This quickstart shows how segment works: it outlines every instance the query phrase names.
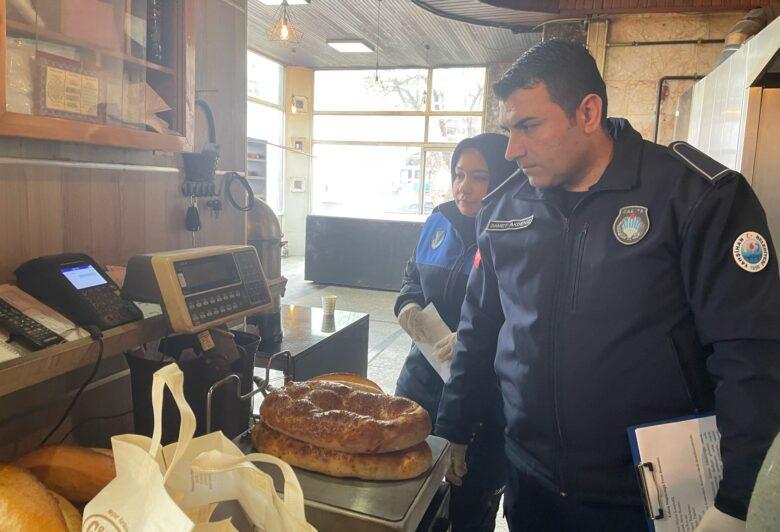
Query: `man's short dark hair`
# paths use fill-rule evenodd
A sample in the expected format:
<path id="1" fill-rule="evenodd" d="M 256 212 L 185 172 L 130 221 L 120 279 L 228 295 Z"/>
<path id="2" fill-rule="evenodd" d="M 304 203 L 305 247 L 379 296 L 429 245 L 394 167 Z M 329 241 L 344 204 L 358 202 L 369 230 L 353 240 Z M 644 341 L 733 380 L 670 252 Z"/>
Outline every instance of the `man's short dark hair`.
<path id="1" fill-rule="evenodd" d="M 606 127 L 607 121 L 607 97 L 605 83 L 592 56 L 582 45 L 558 39 L 552 39 L 537 44 L 522 54 L 493 86 L 494 94 L 504 102 L 512 93 L 521 88 L 531 88 L 540 83 L 544 83 L 552 101 L 562 108 L 570 119 L 573 119 L 582 100 L 589 94 L 596 94 L 602 99 L 602 125 Z"/>

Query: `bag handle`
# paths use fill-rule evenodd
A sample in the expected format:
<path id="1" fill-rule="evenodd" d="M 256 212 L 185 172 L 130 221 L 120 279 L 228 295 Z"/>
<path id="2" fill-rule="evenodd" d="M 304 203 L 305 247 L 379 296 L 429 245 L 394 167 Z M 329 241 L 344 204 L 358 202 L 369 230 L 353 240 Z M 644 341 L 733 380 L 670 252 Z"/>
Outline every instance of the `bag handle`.
<path id="1" fill-rule="evenodd" d="M 193 460 L 191 467 L 193 471 L 210 473 L 225 472 L 237 469 L 248 469 L 252 475 L 258 475 L 263 478 L 267 478 L 272 490 L 273 484 L 270 477 L 251 462 L 270 463 L 280 468 L 284 478 L 283 504 L 288 515 L 306 524 L 304 501 L 303 494 L 298 480 L 292 468 L 285 462 L 271 455 L 256 453 L 240 456 L 229 455 L 220 451 L 212 450 L 201 454 Z"/>
<path id="2" fill-rule="evenodd" d="M 196 421 L 194 413 L 185 399 L 183 387 L 184 377 L 182 371 L 176 364 L 172 363 L 155 372 L 153 376 L 152 391 L 152 403 L 154 418 L 154 427 L 149 454 L 155 458 L 161 449 L 163 394 L 166 385 L 171 392 L 180 413 L 180 422 L 178 440 L 173 458 L 167 466 L 163 481 L 167 481 L 169 475 L 185 453 L 194 435 L 196 428 Z"/>
<path id="3" fill-rule="evenodd" d="M 293 515 L 299 518 L 305 522 L 305 509 L 303 493 L 296 475 L 291 466 L 277 457 L 262 453 L 253 453 L 245 455 L 245 459 L 250 462 L 258 462 L 276 465 L 282 472 L 284 479 L 284 504 L 287 510 Z"/>

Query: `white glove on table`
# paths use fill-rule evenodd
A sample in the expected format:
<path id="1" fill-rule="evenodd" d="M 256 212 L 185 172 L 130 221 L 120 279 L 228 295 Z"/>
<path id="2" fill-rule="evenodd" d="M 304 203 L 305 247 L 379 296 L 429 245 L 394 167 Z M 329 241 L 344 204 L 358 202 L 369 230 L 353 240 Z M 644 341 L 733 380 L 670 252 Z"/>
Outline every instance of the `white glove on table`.
<path id="1" fill-rule="evenodd" d="M 465 458 L 466 456 L 467 444 L 460 444 L 450 443 L 450 463 L 445 474 L 445 478 L 451 483 L 456 486 L 461 486 L 463 478 L 467 472 L 467 468 Z"/>
<path id="2" fill-rule="evenodd" d="M 745 532 L 746 528 L 746 522 L 724 513 L 713 506 L 706 511 L 699 524 L 693 532 Z"/>
<path id="3" fill-rule="evenodd" d="M 435 344 L 432 356 L 440 362 L 444 362 L 451 361 L 457 338 L 457 332 L 453 332 Z"/>
<path id="4" fill-rule="evenodd" d="M 398 317 L 398 322 L 401 327 L 410 337 L 416 343 L 422 343 L 431 344 L 435 342 L 431 336 L 431 332 L 423 314 L 420 305 L 413 303 L 409 303 L 400 310 Z"/>

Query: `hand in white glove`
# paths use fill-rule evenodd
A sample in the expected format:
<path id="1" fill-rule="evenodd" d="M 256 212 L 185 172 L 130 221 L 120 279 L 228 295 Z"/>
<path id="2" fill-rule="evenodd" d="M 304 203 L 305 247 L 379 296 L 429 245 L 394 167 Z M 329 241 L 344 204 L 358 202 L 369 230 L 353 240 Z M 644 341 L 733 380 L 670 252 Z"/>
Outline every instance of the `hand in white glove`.
<path id="1" fill-rule="evenodd" d="M 440 362 L 444 362 L 451 361 L 453 352 L 457 337 L 457 332 L 453 332 L 448 335 L 435 344 L 432 356 Z"/>
<path id="2" fill-rule="evenodd" d="M 708 509 L 703 516 L 699 524 L 693 532 L 745 532 L 746 528 L 746 522 L 724 513 L 713 506 Z"/>
<path id="3" fill-rule="evenodd" d="M 463 478 L 467 472 L 467 468 L 465 459 L 466 455 L 467 445 L 451 443 L 450 446 L 450 463 L 446 472 L 445 477 L 449 482 L 456 486 L 461 486 Z"/>
<path id="4" fill-rule="evenodd" d="M 433 343 L 433 339 L 429 338 L 429 331 L 422 313 L 422 309 L 417 303 L 409 303 L 402 308 L 398 316 L 398 322 L 401 327 L 411 338 L 416 343 L 424 343 L 428 344 Z"/>

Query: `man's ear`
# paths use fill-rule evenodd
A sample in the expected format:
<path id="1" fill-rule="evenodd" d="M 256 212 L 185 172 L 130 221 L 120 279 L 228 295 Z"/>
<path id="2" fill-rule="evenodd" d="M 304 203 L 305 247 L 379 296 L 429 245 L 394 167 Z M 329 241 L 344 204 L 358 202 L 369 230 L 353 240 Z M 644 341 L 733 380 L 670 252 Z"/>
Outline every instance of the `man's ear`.
<path id="1" fill-rule="evenodd" d="M 592 93 L 585 96 L 581 102 L 578 110 L 578 114 L 582 124 L 585 133 L 591 133 L 601 128 L 603 108 L 603 103 L 601 97 Z"/>

